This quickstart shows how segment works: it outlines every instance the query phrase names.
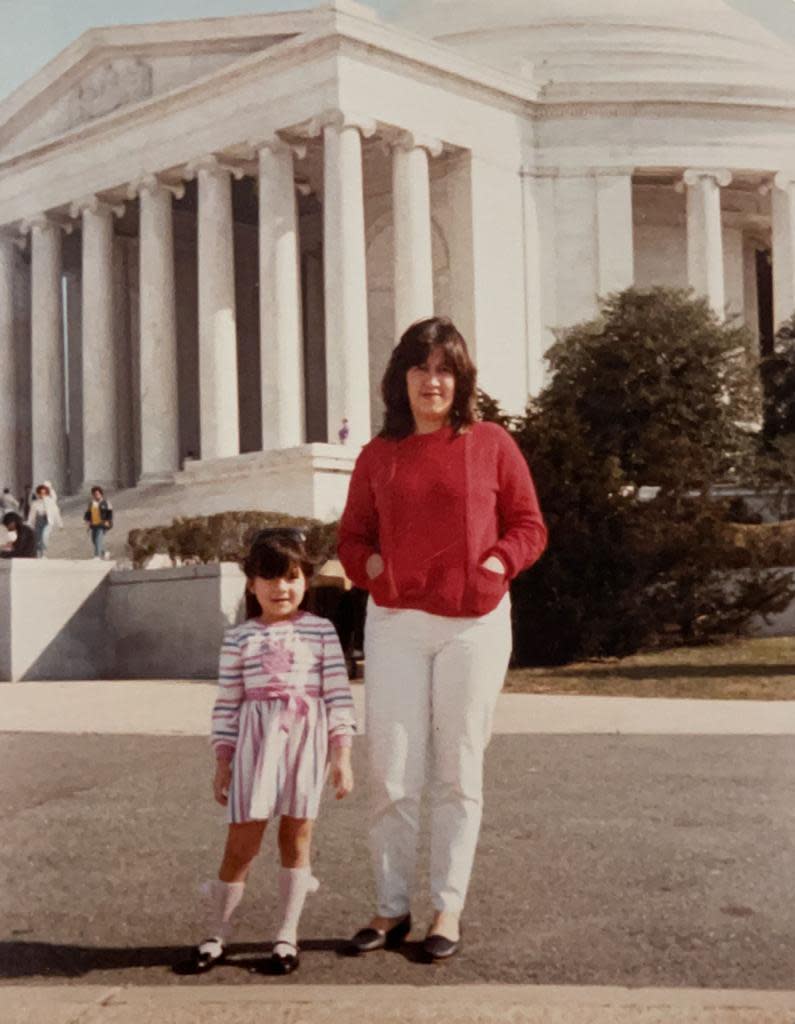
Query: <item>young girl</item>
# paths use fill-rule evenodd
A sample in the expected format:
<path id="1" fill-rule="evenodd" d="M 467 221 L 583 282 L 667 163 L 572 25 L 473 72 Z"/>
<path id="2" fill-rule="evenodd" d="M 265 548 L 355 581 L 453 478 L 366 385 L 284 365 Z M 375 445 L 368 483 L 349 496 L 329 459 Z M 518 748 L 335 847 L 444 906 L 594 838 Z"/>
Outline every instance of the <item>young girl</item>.
<path id="1" fill-rule="evenodd" d="M 281 917 L 272 954 L 265 966 L 270 973 L 288 974 L 298 967 L 297 929 L 306 894 L 319 886 L 310 869 L 310 840 L 329 763 L 337 800 L 352 792 L 351 743 L 355 727 L 352 698 L 343 655 L 332 623 L 299 609 L 312 571 L 300 530 L 274 529 L 259 532 L 245 561 L 247 621 L 226 631 L 220 656 L 219 689 L 212 720 L 212 744 L 217 758 L 213 787 L 215 799 L 228 808 L 229 830 L 218 879 L 207 886 L 213 907 L 208 938 L 195 948 L 183 970 L 201 974 L 223 960 L 234 913 L 241 900 L 250 865 L 257 853 L 268 821 L 280 817 L 278 841 L 281 863 L 278 882 Z"/>

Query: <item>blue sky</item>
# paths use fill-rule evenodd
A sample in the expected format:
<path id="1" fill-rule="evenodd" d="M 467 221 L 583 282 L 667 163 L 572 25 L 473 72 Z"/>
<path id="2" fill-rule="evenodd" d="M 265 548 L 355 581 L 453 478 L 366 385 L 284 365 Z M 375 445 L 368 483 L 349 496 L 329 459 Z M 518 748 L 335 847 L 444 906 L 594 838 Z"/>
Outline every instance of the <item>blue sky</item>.
<path id="1" fill-rule="evenodd" d="M 0 98 L 5 96 L 46 63 L 88 28 L 101 25 L 171 20 L 300 9 L 316 6 L 314 0 L 136 0 L 132 3 L 128 0 L 0 0 Z M 727 0 L 734 8 L 753 16 L 781 35 L 795 40 L 795 0 Z M 386 16 L 399 4 L 399 0 L 366 0 L 370 5 Z"/>

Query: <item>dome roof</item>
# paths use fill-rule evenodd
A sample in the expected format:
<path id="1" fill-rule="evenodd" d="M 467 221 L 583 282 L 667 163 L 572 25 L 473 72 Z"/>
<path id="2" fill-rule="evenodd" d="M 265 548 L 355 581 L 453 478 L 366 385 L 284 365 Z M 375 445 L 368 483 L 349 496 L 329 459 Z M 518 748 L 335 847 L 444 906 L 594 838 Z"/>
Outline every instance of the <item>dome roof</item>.
<path id="1" fill-rule="evenodd" d="M 739 13 L 723 0 L 491 0 L 404 0 L 395 21 L 402 27 L 431 38 L 485 62 L 532 78 L 540 84 L 584 82 L 671 81 L 698 81 L 749 86 L 757 80 L 791 80 L 795 49 L 751 18 Z"/>

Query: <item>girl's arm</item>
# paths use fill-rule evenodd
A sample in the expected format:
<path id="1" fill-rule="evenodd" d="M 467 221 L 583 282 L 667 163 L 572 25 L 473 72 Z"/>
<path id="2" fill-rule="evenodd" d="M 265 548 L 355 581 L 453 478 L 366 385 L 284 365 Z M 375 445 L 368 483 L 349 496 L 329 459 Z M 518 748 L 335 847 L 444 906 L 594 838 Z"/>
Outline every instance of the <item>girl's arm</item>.
<path id="1" fill-rule="evenodd" d="M 322 635 L 321 694 L 326 706 L 327 714 L 329 745 L 332 750 L 336 747 L 350 747 L 356 729 L 354 705 L 343 652 L 335 629 L 331 622 L 327 622 Z"/>
<path id="2" fill-rule="evenodd" d="M 370 579 L 366 569 L 368 558 L 379 552 L 378 519 L 366 458 L 366 449 L 358 457 L 351 477 L 347 499 L 339 527 L 337 548 L 338 556 L 348 576 L 357 587 L 369 589 Z"/>
<path id="3" fill-rule="evenodd" d="M 229 762 L 233 758 L 238 738 L 240 711 L 244 696 L 243 667 L 243 655 L 231 628 L 225 632 L 219 659 L 218 692 L 212 715 L 211 743 L 217 759 Z"/>

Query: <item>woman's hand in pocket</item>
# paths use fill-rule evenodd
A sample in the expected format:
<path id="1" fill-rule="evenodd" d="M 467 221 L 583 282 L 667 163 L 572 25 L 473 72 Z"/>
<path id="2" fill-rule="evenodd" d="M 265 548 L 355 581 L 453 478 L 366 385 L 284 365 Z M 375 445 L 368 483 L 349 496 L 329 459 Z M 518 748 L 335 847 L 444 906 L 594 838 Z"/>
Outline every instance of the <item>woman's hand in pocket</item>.
<path id="1" fill-rule="evenodd" d="M 367 560 L 365 568 L 368 578 L 373 580 L 383 572 L 385 567 L 384 562 L 380 554 L 374 552 Z"/>
<path id="2" fill-rule="evenodd" d="M 486 570 L 502 576 L 506 576 L 506 570 L 504 565 L 496 555 L 492 555 L 482 562 L 480 567 Z"/>

